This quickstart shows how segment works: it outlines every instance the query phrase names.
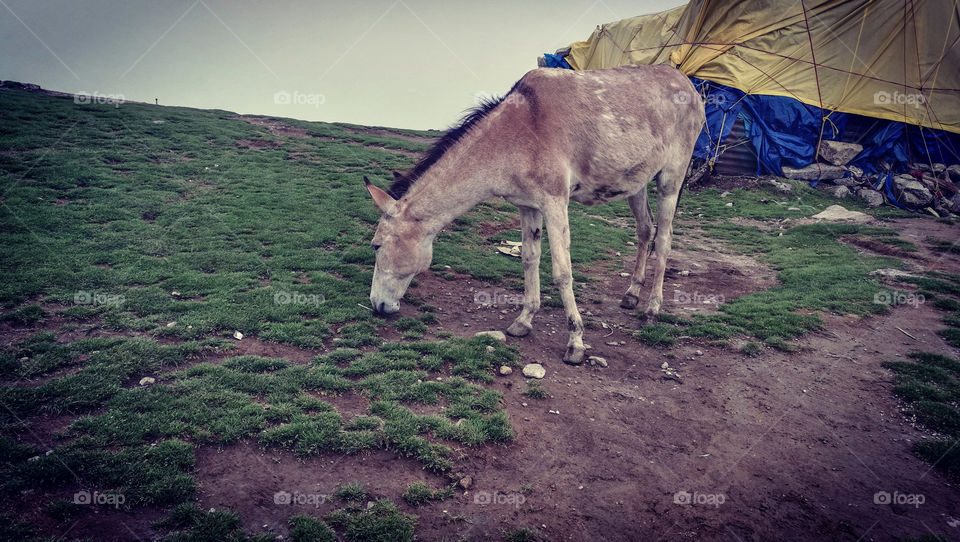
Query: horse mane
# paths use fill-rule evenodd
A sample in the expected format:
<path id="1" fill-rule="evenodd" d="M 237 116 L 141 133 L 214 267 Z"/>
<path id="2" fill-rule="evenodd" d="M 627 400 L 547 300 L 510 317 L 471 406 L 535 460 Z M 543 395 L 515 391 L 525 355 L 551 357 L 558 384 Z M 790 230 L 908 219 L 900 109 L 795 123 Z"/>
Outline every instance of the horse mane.
<path id="1" fill-rule="evenodd" d="M 389 195 L 395 199 L 399 199 L 404 196 L 414 183 L 450 149 L 466 135 L 477 124 L 488 115 L 495 108 L 504 101 L 506 97 L 517 88 L 516 84 L 505 96 L 485 98 L 476 106 L 467 110 L 456 126 L 449 129 L 428 149 L 424 155 L 406 175 L 395 174 L 395 178 L 388 190 Z"/>

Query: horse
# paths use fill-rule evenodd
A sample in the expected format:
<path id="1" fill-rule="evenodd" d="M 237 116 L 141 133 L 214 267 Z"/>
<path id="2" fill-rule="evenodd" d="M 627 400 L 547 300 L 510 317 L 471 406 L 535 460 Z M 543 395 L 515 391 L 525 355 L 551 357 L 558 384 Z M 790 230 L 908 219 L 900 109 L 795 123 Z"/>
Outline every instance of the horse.
<path id="1" fill-rule="evenodd" d="M 654 281 L 644 315 L 649 320 L 655 320 L 661 308 L 666 259 L 671 247 L 673 218 L 695 143 L 705 121 L 703 101 L 689 79 L 677 69 L 666 65 L 639 65 L 589 71 L 544 68 L 527 72 L 503 98 L 485 101 L 467 113 L 458 125 L 447 131 L 405 175 L 397 172 L 387 192 L 379 188 L 364 175 L 364 183 L 381 215 L 372 243 L 376 258 L 369 300 L 375 313 L 390 314 L 399 311 L 399 302 L 414 276 L 431 265 L 433 241 L 442 228 L 483 201 L 500 197 L 518 207 L 521 220 L 524 294 L 522 311 L 506 330 L 510 336 L 523 337 L 532 331 L 532 320 L 540 307 L 539 263 L 544 220 L 552 258 L 552 276 L 564 307 L 569 335 L 563 361 L 576 366 L 584 360 L 583 325 L 573 292 L 568 215 L 569 200 L 592 206 L 626 198 L 636 220 L 638 252 L 629 286 L 619 306 L 632 310 L 637 307 L 650 252 L 654 253 Z M 656 182 L 658 209 L 655 230 L 646 187 L 652 179 Z"/>

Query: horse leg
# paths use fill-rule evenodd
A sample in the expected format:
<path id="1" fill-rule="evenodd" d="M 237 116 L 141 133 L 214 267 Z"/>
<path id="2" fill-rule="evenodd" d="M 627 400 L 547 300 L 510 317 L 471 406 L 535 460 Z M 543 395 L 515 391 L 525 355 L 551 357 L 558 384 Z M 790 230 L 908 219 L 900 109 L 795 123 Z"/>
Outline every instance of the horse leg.
<path id="1" fill-rule="evenodd" d="M 569 335 L 567 347 L 563 358 L 564 362 L 573 365 L 578 365 L 582 363 L 585 349 L 583 343 L 583 325 L 581 316 L 577 308 L 572 285 L 572 269 L 569 249 L 570 245 L 570 234 L 569 230 L 567 200 L 557 198 L 549 201 L 544 207 L 543 212 L 546 222 L 552 261 L 553 280 L 560 294 L 566 315 L 567 324 Z"/>
<path id="2" fill-rule="evenodd" d="M 656 321 L 662 302 L 663 295 L 662 291 L 667 258 L 671 250 L 672 236 L 672 224 L 677 207 L 680 192 L 684 179 L 685 166 L 682 168 L 666 169 L 662 171 L 657 183 L 658 199 L 657 228 L 654 243 L 654 252 L 655 264 L 654 281 L 645 315 L 648 322 Z"/>
<path id="3" fill-rule="evenodd" d="M 543 216 L 539 210 L 531 207 L 520 207 L 522 239 L 522 261 L 524 273 L 524 296 L 522 312 L 506 330 L 508 334 L 518 337 L 527 335 L 532 329 L 532 319 L 534 315 L 540 308 L 540 284 L 539 267 L 541 252 L 541 244 Z"/>
<path id="4" fill-rule="evenodd" d="M 638 249 L 633 273 L 630 284 L 620 303 L 621 307 L 627 309 L 635 309 L 639 302 L 640 289 L 644 281 L 647 261 L 649 254 L 649 244 L 653 237 L 653 222 L 648 200 L 646 186 L 638 193 L 628 197 L 628 203 L 635 217 L 638 242 Z"/>

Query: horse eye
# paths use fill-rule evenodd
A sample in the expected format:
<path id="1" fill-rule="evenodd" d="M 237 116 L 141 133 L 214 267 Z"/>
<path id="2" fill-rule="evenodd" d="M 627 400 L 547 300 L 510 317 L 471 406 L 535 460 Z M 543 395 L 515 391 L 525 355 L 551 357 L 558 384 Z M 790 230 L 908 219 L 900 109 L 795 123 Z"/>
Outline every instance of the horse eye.
<path id="1" fill-rule="evenodd" d="M 371 244 L 372 247 L 375 252 L 379 250 L 381 247 L 381 245 L 379 244 Z"/>

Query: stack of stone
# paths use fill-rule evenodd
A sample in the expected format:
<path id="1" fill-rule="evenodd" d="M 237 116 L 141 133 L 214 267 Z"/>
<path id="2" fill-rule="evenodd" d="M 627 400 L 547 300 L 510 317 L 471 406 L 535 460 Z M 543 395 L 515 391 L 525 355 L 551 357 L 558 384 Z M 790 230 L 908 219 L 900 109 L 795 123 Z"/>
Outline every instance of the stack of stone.
<path id="1" fill-rule="evenodd" d="M 878 206 L 886 203 L 883 193 L 873 189 L 879 182 L 879 175 L 866 175 L 858 167 L 846 165 L 862 151 L 862 146 L 854 143 L 834 141 L 821 141 L 818 156 L 823 161 L 800 168 L 783 167 L 784 176 L 797 180 L 820 181 L 817 187 L 826 190 L 840 200 L 854 194 L 865 201 L 868 206 Z M 941 164 L 910 164 L 910 173 L 896 175 L 893 180 L 892 191 L 898 202 L 911 209 L 927 211 L 939 216 L 948 216 L 960 213 L 960 164 L 948 166 Z"/>

